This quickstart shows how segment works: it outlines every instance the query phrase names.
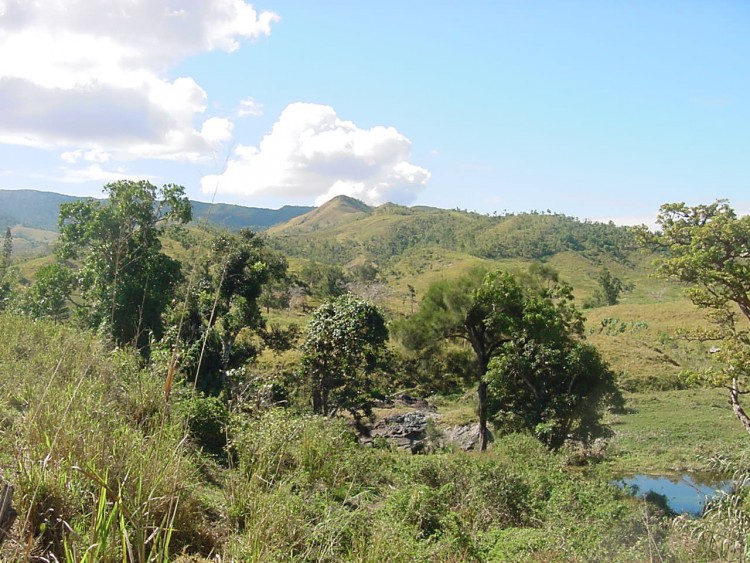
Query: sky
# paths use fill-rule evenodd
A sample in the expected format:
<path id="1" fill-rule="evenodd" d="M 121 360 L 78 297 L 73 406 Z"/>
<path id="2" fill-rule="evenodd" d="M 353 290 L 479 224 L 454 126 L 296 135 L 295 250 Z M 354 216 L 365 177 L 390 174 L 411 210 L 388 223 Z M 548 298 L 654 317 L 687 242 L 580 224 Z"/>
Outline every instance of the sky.
<path id="1" fill-rule="evenodd" d="M 103 184 L 123 178 L 184 185 L 190 199 L 274 208 L 289 205 L 318 205 L 342 193 L 376 206 L 386 202 L 473 210 L 482 213 L 547 211 L 622 224 L 650 223 L 663 203 L 683 201 L 692 205 L 726 198 L 740 213 L 750 213 L 750 1 L 483 0 L 458 3 L 445 0 L 318 1 L 272 0 L 254 3 L 233 0 L 0 0 L 0 189 L 32 189 L 101 197 Z"/>

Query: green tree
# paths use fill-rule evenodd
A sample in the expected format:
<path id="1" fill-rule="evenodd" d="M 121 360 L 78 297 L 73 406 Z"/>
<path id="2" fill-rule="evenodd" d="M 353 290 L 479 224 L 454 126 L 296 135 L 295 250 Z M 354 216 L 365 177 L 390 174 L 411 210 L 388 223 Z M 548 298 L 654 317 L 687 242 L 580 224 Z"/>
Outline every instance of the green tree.
<path id="1" fill-rule="evenodd" d="M 596 279 L 600 287 L 600 300 L 605 304 L 610 306 L 618 303 L 620 295 L 624 291 L 625 287 L 622 281 L 611 273 L 609 269 L 603 267 L 597 274 Z"/>
<path id="2" fill-rule="evenodd" d="M 524 308 L 522 329 L 513 340 L 505 343 L 490 362 L 485 378 L 489 384 L 490 411 L 496 415 L 499 425 L 511 429 L 529 429 L 550 449 L 557 449 L 570 437 L 586 442 L 606 432 L 601 420 L 603 408 L 610 403 L 620 404 L 622 400 L 615 384 L 614 374 L 605 363 L 595 348 L 583 342 L 582 327 L 575 322 L 572 326 L 561 313 L 556 303 L 543 295 L 527 296 Z"/>
<path id="3" fill-rule="evenodd" d="M 159 237 L 168 223 L 187 223 L 191 217 L 191 206 L 183 187 L 169 184 L 159 188 L 146 181 L 127 181 L 123 180 L 104 185 L 107 201 L 87 200 L 61 204 L 59 224 L 60 236 L 57 251 L 60 258 L 80 260 L 80 268 L 76 274 L 78 289 L 86 304 L 76 311 L 88 326 L 104 330 L 117 344 L 133 344 L 146 354 L 150 334 L 159 339 L 163 333 L 162 313 L 173 297 L 176 284 L 181 278 L 180 263 L 162 253 Z"/>
<path id="4" fill-rule="evenodd" d="M 10 227 L 6 227 L 3 244 L 2 255 L 0 258 L 0 278 L 2 278 L 10 265 L 13 251 L 13 239 Z"/>
<path id="5" fill-rule="evenodd" d="M 402 341 L 407 348 L 424 351 L 434 349 L 442 341 L 464 342 L 469 345 L 475 356 L 474 378 L 478 385 L 479 420 L 482 450 L 486 449 L 488 441 L 489 398 L 488 393 L 489 381 L 486 376 L 492 359 L 511 352 L 522 342 L 547 330 L 550 322 L 554 322 L 561 333 L 581 336 L 583 329 L 583 319 L 572 304 L 572 289 L 566 284 L 549 284 L 550 277 L 525 285 L 516 277 L 506 272 L 499 271 L 487 273 L 478 268 L 465 276 L 454 280 L 444 280 L 431 285 L 424 297 L 419 310 L 400 326 Z"/>
<path id="6" fill-rule="evenodd" d="M 68 303 L 75 282 L 72 272 L 69 268 L 57 263 L 53 263 L 44 266 L 37 271 L 33 286 L 24 294 L 20 308 L 23 313 L 36 319 L 47 318 L 59 322 L 69 317 Z"/>
<path id="7" fill-rule="evenodd" d="M 313 296 L 322 300 L 343 295 L 346 293 L 346 289 L 349 278 L 341 267 L 328 265 L 317 262 L 308 262 L 299 273 L 299 279 L 308 289 Z"/>
<path id="8" fill-rule="evenodd" d="M 750 216 L 739 217 L 724 199 L 710 204 L 690 207 L 681 202 L 662 205 L 657 218 L 659 230 L 653 234 L 644 225 L 639 232 L 641 242 L 654 247 L 664 253 L 656 271 L 661 277 L 691 284 L 686 292 L 695 305 L 707 312 L 709 318 L 714 324 L 714 329 L 693 335 L 698 338 L 719 341 L 717 357 L 725 367 L 711 382 L 728 388 L 733 411 L 746 430 L 750 433 L 750 418 L 741 405 L 740 397 L 747 392 L 750 381 L 750 333 L 747 322 L 750 318 Z"/>
<path id="9" fill-rule="evenodd" d="M 285 277 L 273 279 L 263 286 L 259 301 L 260 305 L 265 308 L 267 314 L 271 308 L 276 309 L 285 309 L 289 307 L 291 296 L 291 281 Z"/>
<path id="10" fill-rule="evenodd" d="M 197 265 L 198 270 L 187 285 L 187 299 L 171 310 L 172 324 L 180 327 L 180 343 L 183 369 L 190 373 L 199 388 L 204 391 L 215 392 L 219 390 L 223 376 L 227 370 L 239 367 L 257 355 L 263 342 L 254 337 L 268 338 L 269 343 L 275 345 L 283 340 L 279 330 L 272 330 L 266 335 L 265 322 L 260 309 L 260 299 L 265 287 L 274 281 L 286 279 L 287 262 L 284 258 L 267 250 L 262 239 L 249 229 L 243 229 L 238 234 L 224 233 L 215 236 L 210 245 L 210 252 L 202 262 Z M 291 333 L 286 337 L 293 339 L 295 335 Z"/>
<path id="11" fill-rule="evenodd" d="M 386 343 L 388 339 L 388 331 L 384 317 L 377 307 L 351 295 L 345 295 L 328 301 L 316 310 L 308 326 L 306 338 L 302 347 L 303 354 L 301 371 L 311 387 L 312 406 L 315 413 L 331 416 L 341 409 L 349 411 L 356 418 L 370 414 L 376 392 L 373 375 L 387 365 Z"/>

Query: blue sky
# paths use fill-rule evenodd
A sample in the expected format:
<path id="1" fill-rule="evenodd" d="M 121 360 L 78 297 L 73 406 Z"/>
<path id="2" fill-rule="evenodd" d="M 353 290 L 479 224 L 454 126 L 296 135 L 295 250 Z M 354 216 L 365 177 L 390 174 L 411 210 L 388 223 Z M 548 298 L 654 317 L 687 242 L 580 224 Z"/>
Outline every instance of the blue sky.
<path id="1" fill-rule="evenodd" d="M 0 188 L 30 188 L 85 195 L 99 195 L 103 183 L 118 178 L 147 178 L 156 183 L 181 183 L 192 198 L 264 207 L 319 203 L 342 192 L 376 205 L 388 201 L 499 213 L 546 209 L 584 218 L 630 223 L 650 222 L 663 202 L 701 203 L 727 197 L 740 212 L 750 210 L 750 2 L 483 1 L 455 3 L 436 1 L 272 1 L 250 4 L 241 0 L 190 1 L 70 0 L 52 4 L 0 0 Z"/>

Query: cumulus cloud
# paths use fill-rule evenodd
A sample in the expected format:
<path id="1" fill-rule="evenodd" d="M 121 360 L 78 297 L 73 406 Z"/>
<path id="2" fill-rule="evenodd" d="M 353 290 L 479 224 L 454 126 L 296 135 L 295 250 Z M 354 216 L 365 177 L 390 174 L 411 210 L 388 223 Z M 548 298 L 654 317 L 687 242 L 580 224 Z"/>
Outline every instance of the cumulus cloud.
<path id="1" fill-rule="evenodd" d="M 370 129 L 359 128 L 353 122 L 340 119 L 331 106 L 306 103 L 293 103 L 285 109 L 269 134 L 264 137 L 258 147 L 238 146 L 223 175 L 204 176 L 201 182 L 204 193 L 229 193 L 243 196 L 270 195 L 290 197 L 300 200 L 315 200 L 316 206 L 337 195 L 349 195 L 374 205 L 386 202 L 411 203 L 429 180 L 430 171 L 409 162 L 411 141 L 392 127 L 377 126 Z"/>
<path id="2" fill-rule="evenodd" d="M 68 0 L 60 2 L 30 2 L 26 0 L 0 0 L 0 142 L 48 148 L 58 147 L 105 150 L 120 159 L 143 157 L 196 160 L 213 150 L 231 134 L 231 124 L 224 118 L 204 118 L 207 94 L 191 77 L 167 78 L 167 71 L 183 59 L 200 53 L 217 50 L 229 52 L 236 50 L 242 41 L 267 36 L 278 16 L 271 12 L 258 13 L 243 0 Z"/>

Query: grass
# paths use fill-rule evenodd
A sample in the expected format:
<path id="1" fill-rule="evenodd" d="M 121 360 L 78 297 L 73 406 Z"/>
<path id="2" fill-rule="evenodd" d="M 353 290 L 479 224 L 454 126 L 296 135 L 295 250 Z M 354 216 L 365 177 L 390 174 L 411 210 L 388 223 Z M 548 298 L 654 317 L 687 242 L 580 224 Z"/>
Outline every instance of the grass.
<path id="1" fill-rule="evenodd" d="M 186 389 L 173 393 L 175 404 L 165 411 L 162 392 L 164 369 L 157 364 L 144 371 L 133 353 L 104 346 L 95 336 L 59 325 L 0 315 L 0 457 L 5 481 L 13 484 L 19 519 L 0 553 L 2 560 L 23 560 L 32 556 L 71 561 L 208 561 L 217 555 L 225 561 L 513 561 L 526 559 L 630 561 L 644 559 L 637 528 L 640 518 L 637 506 L 601 477 L 566 468 L 564 455 L 547 452 L 534 438 L 522 435 L 500 437 L 489 454 L 443 453 L 412 457 L 386 448 L 365 449 L 357 445 L 346 422 L 297 414 L 293 408 L 261 410 L 234 400 L 225 433 L 232 456 L 205 453 L 183 414 L 182 401 L 202 401 Z M 441 402 L 447 418 L 474 420 L 473 401 Z"/>
<path id="2" fill-rule="evenodd" d="M 709 470 L 708 458 L 719 455 L 735 455 L 748 448 L 749 437 L 733 414 L 726 391 L 721 389 L 690 389 L 684 390 L 626 394 L 626 414 L 611 415 L 610 422 L 615 433 L 608 448 L 606 465 L 614 473 L 664 473 L 703 472 Z"/>
<path id="3" fill-rule="evenodd" d="M 680 333 L 708 326 L 701 313 L 687 298 L 659 303 L 641 304 L 624 303 L 613 306 L 587 310 L 587 340 L 598 348 L 613 369 L 621 374 L 621 382 L 628 390 L 664 389 L 679 387 L 681 374 L 704 371 L 712 366 L 708 351 L 710 343 L 691 342 L 679 337 Z"/>

